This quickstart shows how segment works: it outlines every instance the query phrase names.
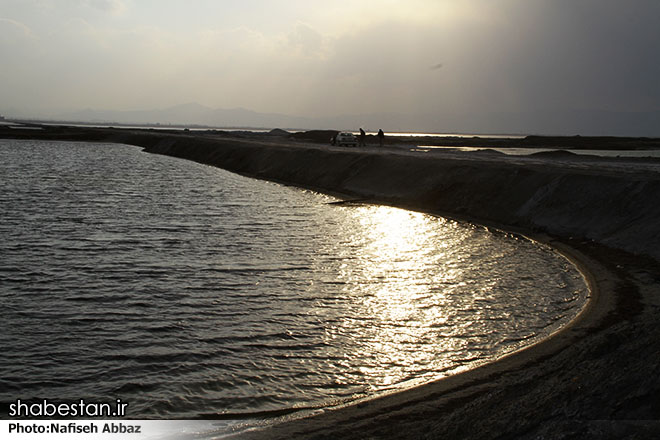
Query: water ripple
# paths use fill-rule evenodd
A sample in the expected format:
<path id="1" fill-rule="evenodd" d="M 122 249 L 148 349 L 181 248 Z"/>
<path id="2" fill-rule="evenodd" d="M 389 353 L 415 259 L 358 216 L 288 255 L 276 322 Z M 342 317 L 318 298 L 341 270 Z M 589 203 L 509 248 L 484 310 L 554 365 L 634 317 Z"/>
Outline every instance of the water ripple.
<path id="1" fill-rule="evenodd" d="M 579 272 L 550 249 L 514 236 L 394 208 L 353 204 L 329 204 L 331 197 L 238 176 L 200 164 L 144 153 L 131 146 L 97 144 L 0 141 L 0 256 L 0 296 L 5 314 L 0 322 L 0 401 L 37 398 L 115 400 L 129 402 L 129 417 L 194 417 L 202 414 L 222 418 L 277 415 L 294 407 L 313 407 L 395 388 L 411 380 L 427 380 L 494 358 L 523 345 L 569 321 L 582 306 L 586 290 Z"/>

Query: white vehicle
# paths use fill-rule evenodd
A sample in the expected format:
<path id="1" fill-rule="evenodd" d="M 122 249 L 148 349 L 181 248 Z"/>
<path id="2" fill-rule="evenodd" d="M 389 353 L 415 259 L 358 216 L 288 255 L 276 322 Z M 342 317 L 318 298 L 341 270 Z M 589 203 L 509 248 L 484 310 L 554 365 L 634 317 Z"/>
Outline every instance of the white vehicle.
<path id="1" fill-rule="evenodd" d="M 352 133 L 348 132 L 341 132 L 336 135 L 335 141 L 335 145 L 342 146 L 350 146 L 357 147 L 358 143 L 357 139 Z"/>

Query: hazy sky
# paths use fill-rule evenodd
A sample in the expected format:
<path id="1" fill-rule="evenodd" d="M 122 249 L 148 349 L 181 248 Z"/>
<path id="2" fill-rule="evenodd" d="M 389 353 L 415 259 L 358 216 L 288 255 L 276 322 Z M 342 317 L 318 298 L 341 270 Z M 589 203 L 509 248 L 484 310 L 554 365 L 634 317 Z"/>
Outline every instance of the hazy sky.
<path id="1" fill-rule="evenodd" d="M 437 115 L 503 112 L 521 113 L 553 110 L 660 111 L 660 0 L 649 0 L 237 0 L 0 0 L 0 112 L 16 110 L 46 113 L 90 107 L 100 109 L 151 109 L 193 102 L 216 108 L 242 107 L 257 111 L 314 116 L 354 113 L 392 112 Z"/>

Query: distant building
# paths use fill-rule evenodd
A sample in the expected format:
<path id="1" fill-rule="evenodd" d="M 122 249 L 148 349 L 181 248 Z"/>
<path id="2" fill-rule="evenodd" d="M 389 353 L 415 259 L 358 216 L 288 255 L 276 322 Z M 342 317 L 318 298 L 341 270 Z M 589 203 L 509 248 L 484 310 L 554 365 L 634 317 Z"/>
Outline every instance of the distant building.
<path id="1" fill-rule="evenodd" d="M 2 115 L 0 115 L 0 121 L 6 120 L 4 119 L 6 118 Z"/>

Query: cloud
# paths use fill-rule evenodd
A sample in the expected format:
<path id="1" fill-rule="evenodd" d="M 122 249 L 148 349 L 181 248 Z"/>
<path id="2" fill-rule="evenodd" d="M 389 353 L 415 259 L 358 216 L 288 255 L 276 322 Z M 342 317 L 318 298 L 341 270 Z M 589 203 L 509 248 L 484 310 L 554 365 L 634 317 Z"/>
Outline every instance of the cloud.
<path id="1" fill-rule="evenodd" d="M 126 6 L 122 0 L 82 0 L 83 4 L 89 7 L 114 14 L 118 14 L 122 13 L 126 10 Z"/>
<path id="2" fill-rule="evenodd" d="M 43 105 L 62 102 L 72 106 L 110 108 L 148 108 L 194 101 L 213 107 L 244 107 L 259 111 L 312 115 L 385 112 L 432 115 L 436 120 L 449 120 L 450 115 L 486 113 L 530 114 L 534 111 L 572 109 L 647 111 L 660 107 L 660 29 L 655 22 L 660 13 L 660 1 L 630 0 L 624 5 L 616 0 L 544 1 L 538 0 L 386 1 L 286 2 L 276 7 L 273 2 L 229 2 L 221 7 L 215 2 L 198 0 L 197 8 L 183 7 L 183 3 L 159 2 L 160 8 L 146 7 L 144 3 L 107 0 L 72 0 L 55 3 L 50 0 L 9 0 L 15 5 L 14 14 L 0 20 L 0 44 L 5 64 L 0 75 L 13 86 L 4 88 L 7 103 L 10 91 L 16 106 L 31 99 Z M 259 18 L 252 11 L 257 4 L 265 9 Z M 36 4 L 53 9 L 36 9 Z"/>
<path id="3" fill-rule="evenodd" d="M 324 41 L 324 37 L 314 29 L 308 25 L 298 22 L 293 30 L 288 35 L 288 44 L 305 56 L 319 56 L 323 55 Z"/>
<path id="4" fill-rule="evenodd" d="M 36 37 L 32 30 L 25 24 L 15 20 L 6 18 L 0 18 L 0 32 L 2 36 L 2 40 L 11 41 L 16 39 L 29 38 L 36 38 Z"/>

